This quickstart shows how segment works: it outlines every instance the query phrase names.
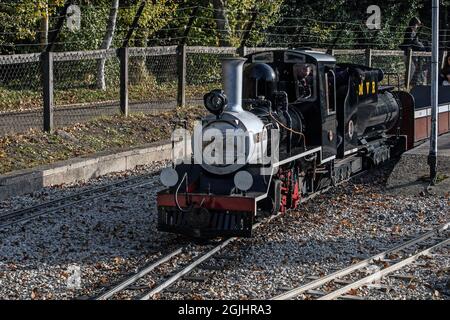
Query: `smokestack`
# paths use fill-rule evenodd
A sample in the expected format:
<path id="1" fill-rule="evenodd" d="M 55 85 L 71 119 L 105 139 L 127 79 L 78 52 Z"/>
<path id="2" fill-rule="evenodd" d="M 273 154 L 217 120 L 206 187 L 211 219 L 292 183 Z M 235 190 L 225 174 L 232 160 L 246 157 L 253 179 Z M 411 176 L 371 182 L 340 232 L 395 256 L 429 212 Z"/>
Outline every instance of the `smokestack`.
<path id="1" fill-rule="evenodd" d="M 228 104 L 225 111 L 239 112 L 243 111 L 242 104 L 243 73 L 243 66 L 247 59 L 245 58 L 222 58 L 222 65 L 223 89 L 228 99 Z"/>

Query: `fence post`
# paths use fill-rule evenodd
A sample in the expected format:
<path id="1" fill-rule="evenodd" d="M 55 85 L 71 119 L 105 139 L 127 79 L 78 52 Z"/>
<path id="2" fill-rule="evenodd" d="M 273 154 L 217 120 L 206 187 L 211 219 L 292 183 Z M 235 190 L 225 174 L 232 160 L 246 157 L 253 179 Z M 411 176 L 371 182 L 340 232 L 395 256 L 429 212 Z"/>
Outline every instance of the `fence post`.
<path id="1" fill-rule="evenodd" d="M 178 107 L 182 107 L 185 106 L 186 102 L 186 66 L 186 46 L 184 43 L 183 45 L 179 45 L 177 48 L 177 67 L 178 81 L 177 104 Z"/>
<path id="2" fill-rule="evenodd" d="M 405 82 L 406 90 L 409 91 L 410 89 L 411 67 L 412 69 L 412 56 L 413 52 L 411 48 L 409 48 L 407 52 L 406 61 L 406 69 Z"/>
<path id="3" fill-rule="evenodd" d="M 120 108 L 122 115 L 127 116 L 129 112 L 128 89 L 128 70 L 129 54 L 128 47 L 122 47 L 118 49 L 118 53 L 120 62 Z"/>
<path id="4" fill-rule="evenodd" d="M 43 130 L 46 132 L 52 132 L 54 128 L 53 113 L 54 102 L 53 81 L 53 52 L 41 52 L 41 59 L 43 82 Z"/>
<path id="5" fill-rule="evenodd" d="M 241 57 L 245 57 L 247 54 L 247 48 L 246 46 L 242 46 L 237 49 L 237 54 Z"/>
<path id="6" fill-rule="evenodd" d="M 368 67 L 372 67 L 372 49 L 368 48 L 366 48 L 365 53 L 366 64 Z"/>

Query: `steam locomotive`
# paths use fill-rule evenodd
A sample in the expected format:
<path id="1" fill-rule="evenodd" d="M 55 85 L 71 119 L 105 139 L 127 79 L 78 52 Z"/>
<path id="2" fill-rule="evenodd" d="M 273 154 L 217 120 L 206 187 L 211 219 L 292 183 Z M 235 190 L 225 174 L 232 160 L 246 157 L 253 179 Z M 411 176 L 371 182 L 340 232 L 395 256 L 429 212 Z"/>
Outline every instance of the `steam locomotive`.
<path id="1" fill-rule="evenodd" d="M 337 64 L 333 56 L 305 49 L 301 50 L 277 50 L 255 53 L 242 58 L 227 58 L 222 61 L 223 90 L 214 90 L 204 96 L 205 107 L 212 113 L 202 119 L 199 133 L 194 135 L 188 161 L 163 170 L 160 180 L 167 188 L 157 194 L 158 230 L 203 238 L 226 236 L 250 237 L 255 219 L 297 208 L 302 198 L 321 189 L 347 179 L 353 174 L 384 162 L 408 149 L 409 114 L 414 114 L 414 99 L 408 92 L 395 91 L 393 87 L 381 85 L 384 75 L 382 70 L 354 64 Z M 196 152 L 210 157 L 196 159 Z"/>

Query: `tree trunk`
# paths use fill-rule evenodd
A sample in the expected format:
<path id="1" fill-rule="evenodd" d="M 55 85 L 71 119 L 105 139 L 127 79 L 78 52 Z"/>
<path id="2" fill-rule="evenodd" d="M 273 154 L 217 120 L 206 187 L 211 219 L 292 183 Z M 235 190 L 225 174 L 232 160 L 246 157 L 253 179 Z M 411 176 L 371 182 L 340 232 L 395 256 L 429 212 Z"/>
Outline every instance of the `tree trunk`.
<path id="1" fill-rule="evenodd" d="M 143 56 L 138 56 L 130 57 L 129 68 L 129 78 L 130 84 L 135 85 L 145 84 L 150 85 L 153 79 L 148 69 L 146 64 L 147 58 L 144 54 Z M 137 47 L 146 47 L 147 43 L 148 37 L 146 33 L 141 34 L 137 33 L 134 40 L 134 45 Z"/>
<path id="2" fill-rule="evenodd" d="M 226 0 L 212 0 L 213 5 L 214 9 L 214 17 L 216 21 L 217 30 L 220 36 L 219 41 L 220 46 L 232 46 L 231 41 L 231 30 L 228 19 L 227 14 L 225 7 Z"/>
<path id="3" fill-rule="evenodd" d="M 40 40 L 41 48 L 43 49 L 47 46 L 48 40 L 49 24 L 48 9 L 48 5 L 47 5 L 44 10 L 43 15 L 40 22 Z"/>
<path id="4" fill-rule="evenodd" d="M 450 47 L 450 32 L 449 30 L 450 26 L 449 13 L 450 15 L 449 9 L 450 3 L 449 3 L 445 6 L 444 13 L 445 11 L 444 18 L 445 37 L 443 37 L 445 41 L 444 44 L 444 48 L 449 51 Z"/>
<path id="5" fill-rule="evenodd" d="M 110 9 L 106 32 L 100 48 L 105 50 L 110 48 L 115 31 L 117 19 L 117 15 L 119 4 L 119 0 L 112 0 L 112 4 Z M 105 58 L 99 60 L 97 67 L 97 86 L 99 89 L 106 90 L 105 72 L 105 68 L 106 60 Z"/>

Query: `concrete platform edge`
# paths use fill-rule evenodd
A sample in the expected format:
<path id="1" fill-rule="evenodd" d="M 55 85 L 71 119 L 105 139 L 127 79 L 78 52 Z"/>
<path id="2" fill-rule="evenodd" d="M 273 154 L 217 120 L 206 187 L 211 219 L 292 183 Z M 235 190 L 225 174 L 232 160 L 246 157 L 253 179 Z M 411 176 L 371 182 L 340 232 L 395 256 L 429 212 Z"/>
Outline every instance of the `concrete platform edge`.
<path id="1" fill-rule="evenodd" d="M 134 169 L 138 166 L 147 165 L 153 162 L 167 160 L 171 159 L 172 153 L 172 146 L 169 140 L 165 140 L 138 147 L 134 147 L 124 151 L 102 152 L 90 155 L 75 158 L 48 165 L 41 166 L 29 169 L 14 171 L 0 176 L 0 201 L 4 200 L 10 197 L 34 192 L 46 187 L 83 181 L 87 180 L 111 173 Z"/>

